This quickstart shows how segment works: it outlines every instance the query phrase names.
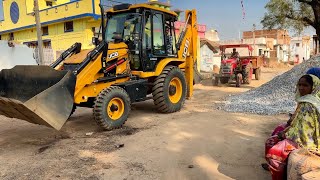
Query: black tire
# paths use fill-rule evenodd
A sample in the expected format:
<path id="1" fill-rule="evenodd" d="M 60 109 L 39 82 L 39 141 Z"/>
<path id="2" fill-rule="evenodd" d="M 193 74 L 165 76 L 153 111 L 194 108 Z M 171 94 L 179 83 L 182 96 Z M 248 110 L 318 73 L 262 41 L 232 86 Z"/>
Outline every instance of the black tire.
<path id="1" fill-rule="evenodd" d="M 166 67 L 165 67 L 161 74 L 155 79 L 153 86 L 152 92 L 154 103 L 157 108 L 159 112 L 166 113 L 170 113 L 175 112 L 180 110 L 184 104 L 186 98 L 187 88 L 186 81 L 185 77 L 183 73 L 178 67 L 174 66 L 168 66 Z M 178 95 L 181 93 L 181 95 L 178 101 L 174 103 L 170 100 L 169 90 L 171 87 L 170 88 L 170 83 L 174 78 L 178 79 L 181 83 L 181 91 Z M 173 95 L 177 93 L 176 88 L 175 91 Z"/>
<path id="2" fill-rule="evenodd" d="M 250 84 L 252 80 L 252 75 L 250 79 L 250 72 L 252 68 L 252 66 L 253 65 L 249 64 L 245 67 L 245 71 L 243 76 L 243 80 L 244 84 Z"/>
<path id="3" fill-rule="evenodd" d="M 261 76 L 261 68 L 257 68 L 255 71 L 255 78 L 256 80 L 260 80 Z"/>
<path id="4" fill-rule="evenodd" d="M 227 84 L 229 82 L 229 78 L 227 77 L 221 77 L 220 80 L 221 84 Z"/>
<path id="5" fill-rule="evenodd" d="M 214 77 L 214 79 L 212 79 L 213 86 L 218 86 L 219 84 L 219 78 L 218 77 Z"/>
<path id="6" fill-rule="evenodd" d="M 110 87 L 105 89 L 100 92 L 95 101 L 93 109 L 93 114 L 94 118 L 98 125 L 104 129 L 105 130 L 110 130 L 120 128 L 124 124 L 128 117 L 129 113 L 131 109 L 130 104 L 130 99 L 128 94 L 123 88 L 116 86 L 112 86 Z M 110 110 L 110 113 L 121 111 L 122 107 L 123 108 L 123 112 L 120 117 L 116 119 L 112 119 L 112 115 L 110 115 L 108 111 Z M 117 101 L 122 102 L 124 103 L 119 106 L 109 107 L 108 106 L 110 102 L 114 105 L 112 102 Z M 110 109 L 113 108 L 113 110 Z"/>
<path id="7" fill-rule="evenodd" d="M 242 75 L 243 74 L 239 73 L 236 75 L 236 87 L 240 87 L 241 85 L 242 79 Z"/>

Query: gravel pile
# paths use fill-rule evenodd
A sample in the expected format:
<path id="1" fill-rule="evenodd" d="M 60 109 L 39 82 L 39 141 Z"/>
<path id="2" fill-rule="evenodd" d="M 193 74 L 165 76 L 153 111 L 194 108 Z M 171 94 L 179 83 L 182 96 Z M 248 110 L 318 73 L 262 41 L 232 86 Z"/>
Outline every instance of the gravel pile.
<path id="1" fill-rule="evenodd" d="M 296 66 L 290 70 L 286 72 L 281 75 L 277 76 L 273 79 L 265 84 L 255 89 L 250 90 L 240 95 L 231 96 L 227 98 L 222 107 L 225 111 L 234 112 L 244 112 L 257 114 L 270 115 L 284 113 L 293 112 L 295 108 L 296 104 L 294 99 L 295 93 L 296 83 L 301 76 L 311 67 L 320 67 L 320 57 L 318 56 L 310 59 Z"/>

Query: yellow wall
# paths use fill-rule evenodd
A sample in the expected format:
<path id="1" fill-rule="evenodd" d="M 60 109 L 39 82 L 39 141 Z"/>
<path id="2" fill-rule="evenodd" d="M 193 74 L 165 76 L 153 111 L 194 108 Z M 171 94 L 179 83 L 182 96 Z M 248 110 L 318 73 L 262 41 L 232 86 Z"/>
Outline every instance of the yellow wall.
<path id="1" fill-rule="evenodd" d="M 82 49 L 89 49 L 94 47 L 91 43 L 91 38 L 93 37 L 93 33 L 91 29 L 93 27 L 99 27 L 99 21 L 90 22 L 88 17 L 85 19 L 79 19 L 73 21 L 74 31 L 72 32 L 64 32 L 64 23 L 60 23 L 51 25 L 48 25 L 48 31 L 49 31 L 48 35 L 42 36 L 42 40 L 51 40 L 51 44 L 52 48 L 56 51 L 64 50 L 68 48 L 76 42 L 82 43 Z M 36 31 L 35 28 L 19 31 L 14 33 L 14 40 L 22 43 L 24 42 L 37 41 Z M 9 35 L 7 34 L 2 35 L 2 39 L 7 40 L 9 39 Z"/>
<path id="2" fill-rule="evenodd" d="M 33 1 L 35 0 L 25 0 L 26 2 L 27 13 L 32 13 L 33 11 Z M 44 0 L 38 0 L 39 10 L 41 10 L 46 9 L 51 7 L 46 5 L 46 1 Z M 58 0 L 56 1 L 52 1 L 52 5 L 55 6 L 63 4 L 70 2 L 70 0 Z"/>
<path id="3" fill-rule="evenodd" d="M 12 30 L 18 28 L 23 28 L 27 26 L 34 25 L 35 23 L 35 18 L 31 15 L 33 3 L 29 1 L 34 1 L 32 0 L 5 0 L 3 2 L 4 16 L 5 20 L 0 23 L 0 35 L 2 31 Z M 49 7 L 46 9 L 40 11 L 40 19 L 42 23 L 56 20 L 74 16 L 86 14 L 93 14 L 92 0 L 83 0 L 76 2 L 71 2 L 67 4 L 54 7 Z M 13 1 L 17 2 L 19 9 L 19 14 L 20 14 L 18 22 L 15 24 L 11 21 L 10 14 L 10 6 Z M 39 0 L 39 4 L 40 4 L 42 8 L 45 7 L 45 0 Z M 95 15 L 100 15 L 100 10 L 95 8 Z M 94 0 L 95 4 L 95 7 L 99 5 L 100 0 Z M 61 1 L 65 3 L 65 0 Z M 60 2 L 59 0 L 56 2 Z"/>
<path id="4" fill-rule="evenodd" d="M 58 51 L 66 50 L 69 47 L 76 42 L 82 43 L 82 49 L 89 49 L 94 47 L 91 43 L 92 35 L 93 37 L 92 27 L 100 27 L 100 20 L 93 19 L 95 18 L 89 15 L 93 15 L 92 0 L 80 0 L 82 1 L 69 3 L 65 5 L 52 8 L 40 12 L 41 21 L 42 23 L 52 21 L 56 21 L 42 26 L 48 26 L 48 35 L 42 36 L 42 40 L 51 40 L 51 45 L 53 50 Z M 10 6 L 13 0 L 3 1 L 4 5 L 4 14 L 5 20 L 0 23 L 0 31 L 1 39 L 5 40 L 9 40 L 9 33 L 13 32 L 15 41 L 23 43 L 26 42 L 37 41 L 34 16 L 27 14 L 28 8 L 30 9 L 33 0 L 16 0 L 19 6 L 19 10 L 20 16 L 17 24 L 13 24 L 10 17 Z M 69 18 L 73 16 L 78 16 L 77 19 L 66 20 L 69 21 L 73 21 L 73 32 L 64 32 L 64 24 L 66 21 L 62 18 Z M 99 0 L 95 0 L 95 14 L 100 15 Z M 46 8 L 45 0 L 39 0 L 40 9 Z M 65 3 L 67 0 L 56 0 L 57 4 Z M 78 15 L 89 14 L 88 16 L 80 16 Z"/>

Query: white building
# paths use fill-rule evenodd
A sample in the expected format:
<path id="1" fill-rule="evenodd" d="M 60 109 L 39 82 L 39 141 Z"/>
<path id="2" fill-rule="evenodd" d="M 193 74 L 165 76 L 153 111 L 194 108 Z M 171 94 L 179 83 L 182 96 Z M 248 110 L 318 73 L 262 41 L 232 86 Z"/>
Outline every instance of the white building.
<path id="1" fill-rule="evenodd" d="M 208 30 L 210 31 L 206 31 L 205 34 L 205 38 L 209 40 L 209 41 L 213 41 L 216 42 L 220 41 L 220 40 L 217 30 Z"/>
<path id="2" fill-rule="evenodd" d="M 200 44 L 200 71 L 207 72 L 213 72 L 213 69 L 214 65 L 215 65 L 220 68 L 221 60 L 221 56 L 219 51 L 219 45 L 216 43 L 207 39 L 201 39 Z"/>
<path id="3" fill-rule="evenodd" d="M 310 58 L 311 49 L 310 46 L 311 37 L 309 36 L 305 36 L 301 37 L 294 37 L 291 39 L 290 48 L 290 57 L 293 59 L 291 60 L 299 61 L 296 63 L 300 63 L 303 61 L 303 57 L 306 60 Z"/>
<path id="4" fill-rule="evenodd" d="M 289 35 L 287 30 L 275 29 L 271 29 L 273 30 L 266 30 L 244 31 L 243 34 L 243 43 L 252 45 L 255 49 L 253 53 L 254 56 L 262 55 L 263 54 L 271 60 L 286 62 L 289 60 L 290 56 L 290 35 Z"/>

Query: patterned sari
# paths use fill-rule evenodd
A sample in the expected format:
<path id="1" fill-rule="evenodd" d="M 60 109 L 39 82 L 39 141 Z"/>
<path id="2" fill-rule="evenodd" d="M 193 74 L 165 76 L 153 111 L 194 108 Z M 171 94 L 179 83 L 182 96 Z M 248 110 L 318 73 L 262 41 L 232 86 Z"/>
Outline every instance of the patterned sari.
<path id="1" fill-rule="evenodd" d="M 284 130 L 285 134 L 285 139 L 281 140 L 277 135 L 271 136 L 266 142 L 266 159 L 270 169 L 272 176 L 272 180 L 278 180 L 285 179 L 286 175 L 286 171 L 287 159 L 291 151 L 292 151 L 300 147 L 306 148 L 313 151 L 318 151 L 320 140 L 320 129 L 319 125 L 320 117 L 320 80 L 316 76 L 310 75 L 313 80 L 313 88 L 312 93 L 301 97 L 297 90 L 296 100 L 298 103 L 296 110 L 292 118 L 293 119 L 289 126 Z"/>
<path id="2" fill-rule="evenodd" d="M 320 129 L 319 125 L 320 119 L 320 80 L 316 76 L 310 75 L 313 79 L 313 84 L 314 84 L 312 93 L 301 97 L 298 93 L 296 99 L 298 103 L 298 107 L 297 107 L 295 116 L 288 129 L 285 134 L 286 138 L 291 140 L 298 144 L 301 147 L 303 147 L 312 151 L 318 151 L 320 144 Z"/>

